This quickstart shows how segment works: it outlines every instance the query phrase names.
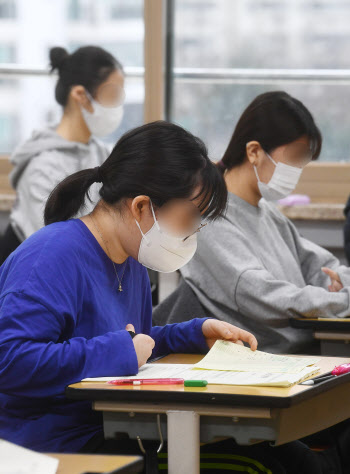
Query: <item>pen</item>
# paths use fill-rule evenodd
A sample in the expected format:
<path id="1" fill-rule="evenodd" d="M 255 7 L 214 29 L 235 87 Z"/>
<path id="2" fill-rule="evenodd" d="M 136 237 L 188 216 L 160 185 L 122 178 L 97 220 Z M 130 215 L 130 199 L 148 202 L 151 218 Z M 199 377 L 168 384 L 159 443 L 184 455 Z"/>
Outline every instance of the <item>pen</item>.
<path id="1" fill-rule="evenodd" d="M 334 375 L 329 375 L 325 376 L 321 376 L 313 379 L 310 379 L 300 383 L 300 385 L 314 385 L 328 380 L 337 377 Z"/>
<path id="2" fill-rule="evenodd" d="M 184 384 L 184 379 L 178 378 L 161 378 L 159 379 L 122 379 L 114 380 L 107 382 L 109 384 L 122 386 L 125 385 L 175 385 Z"/>

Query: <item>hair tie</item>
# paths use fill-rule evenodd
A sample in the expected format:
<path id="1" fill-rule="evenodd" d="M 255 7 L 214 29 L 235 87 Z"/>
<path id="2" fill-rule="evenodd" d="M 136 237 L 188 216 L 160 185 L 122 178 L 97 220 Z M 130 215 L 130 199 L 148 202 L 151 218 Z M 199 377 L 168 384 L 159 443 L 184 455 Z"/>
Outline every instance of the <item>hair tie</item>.
<path id="1" fill-rule="evenodd" d="M 227 167 L 223 161 L 222 158 L 218 163 L 217 161 L 217 166 L 221 168 L 222 170 L 226 170 L 227 168 Z"/>
<path id="2" fill-rule="evenodd" d="M 100 166 L 98 166 L 94 168 L 95 175 L 95 179 L 94 182 L 98 183 L 102 183 L 103 181 L 102 175 L 101 171 Z"/>

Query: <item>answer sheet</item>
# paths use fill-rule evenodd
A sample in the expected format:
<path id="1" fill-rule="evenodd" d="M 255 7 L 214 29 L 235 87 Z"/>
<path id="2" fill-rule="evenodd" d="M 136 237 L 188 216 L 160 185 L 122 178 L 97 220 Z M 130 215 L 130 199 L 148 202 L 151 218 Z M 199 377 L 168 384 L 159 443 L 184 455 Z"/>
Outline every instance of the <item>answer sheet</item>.
<path id="1" fill-rule="evenodd" d="M 319 359 L 306 357 L 293 357 L 266 353 L 257 350 L 253 351 L 249 348 L 228 341 L 218 340 L 204 358 L 194 366 L 196 368 L 214 370 L 236 371 L 243 372 L 285 373 L 299 373 L 307 367 L 313 365 L 319 361 Z"/>
<path id="2" fill-rule="evenodd" d="M 195 369 L 193 364 L 164 364 L 159 363 L 155 364 L 146 364 L 141 367 L 137 375 L 128 377 L 108 377 L 88 378 L 81 380 L 84 382 L 107 382 L 112 380 L 125 379 L 176 378 L 182 378 L 185 380 L 206 380 L 209 384 L 232 385 L 268 386 L 283 387 L 288 387 L 301 381 L 317 373 L 320 369 L 316 366 L 308 367 L 296 373 L 273 373 L 251 372 L 245 372 L 206 370 Z"/>

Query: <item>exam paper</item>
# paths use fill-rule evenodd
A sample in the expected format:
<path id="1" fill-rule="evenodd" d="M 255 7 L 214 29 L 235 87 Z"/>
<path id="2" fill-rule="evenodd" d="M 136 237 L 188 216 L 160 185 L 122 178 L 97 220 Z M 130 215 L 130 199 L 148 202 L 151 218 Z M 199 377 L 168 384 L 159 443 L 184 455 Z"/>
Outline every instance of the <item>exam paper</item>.
<path id="1" fill-rule="evenodd" d="M 206 370 L 195 369 L 193 364 L 160 364 L 146 364 L 141 367 L 137 375 L 128 377 L 110 377 L 88 378 L 81 380 L 84 382 L 107 382 L 112 380 L 125 379 L 160 378 L 182 378 L 186 380 L 206 380 L 209 384 L 232 385 L 267 386 L 284 387 L 288 387 L 302 381 L 318 372 L 320 370 L 317 366 L 308 367 L 297 373 L 279 373 L 245 372 Z"/>
<path id="2" fill-rule="evenodd" d="M 59 461 L 52 457 L 41 454 L 0 439 L 0 474 L 56 474 Z"/>
<path id="3" fill-rule="evenodd" d="M 195 368 L 214 370 L 224 370 L 246 372 L 283 373 L 298 373 L 307 367 L 314 365 L 320 359 L 300 357 L 293 357 L 271 354 L 259 351 L 253 351 L 249 348 L 228 341 L 218 340 L 204 358 L 199 363 L 195 364 Z"/>

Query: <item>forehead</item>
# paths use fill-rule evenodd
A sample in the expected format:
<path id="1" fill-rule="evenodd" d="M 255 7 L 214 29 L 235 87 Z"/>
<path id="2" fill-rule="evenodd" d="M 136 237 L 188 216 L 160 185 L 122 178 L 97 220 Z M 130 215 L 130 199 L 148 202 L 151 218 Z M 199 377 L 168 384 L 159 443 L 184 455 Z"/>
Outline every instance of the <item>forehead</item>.
<path id="1" fill-rule="evenodd" d="M 185 215 L 188 217 L 193 217 L 195 218 L 200 217 L 200 211 L 196 202 L 188 199 L 173 199 L 168 202 L 161 207 L 161 213 L 168 213 L 174 215 L 172 216 L 179 215 Z"/>
<path id="2" fill-rule="evenodd" d="M 113 84 L 122 87 L 124 86 L 124 82 L 125 80 L 123 72 L 117 69 L 110 73 L 103 83 L 101 83 L 99 87 L 102 87 L 107 84 Z"/>
<path id="3" fill-rule="evenodd" d="M 305 136 L 303 136 L 302 138 L 301 136 L 298 140 L 294 141 L 297 143 L 304 144 L 304 145 L 309 147 L 310 145 L 310 141 L 309 137 Z"/>

